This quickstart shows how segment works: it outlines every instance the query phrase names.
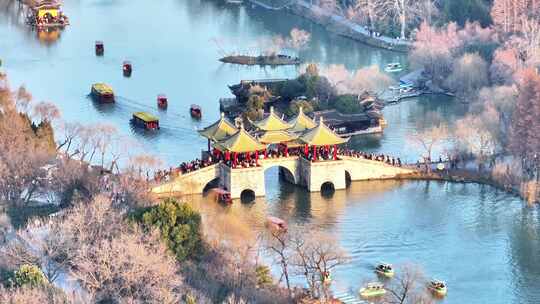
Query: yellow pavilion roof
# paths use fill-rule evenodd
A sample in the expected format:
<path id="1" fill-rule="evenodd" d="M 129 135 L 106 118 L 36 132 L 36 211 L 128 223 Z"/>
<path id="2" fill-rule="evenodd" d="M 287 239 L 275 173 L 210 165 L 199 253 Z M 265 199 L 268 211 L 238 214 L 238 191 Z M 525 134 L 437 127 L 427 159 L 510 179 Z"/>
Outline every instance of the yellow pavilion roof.
<path id="1" fill-rule="evenodd" d="M 319 123 L 316 127 L 305 132 L 299 139 L 303 143 L 313 146 L 313 145 L 317 146 L 332 145 L 342 144 L 348 141 L 350 138 L 342 138 L 324 124 L 322 116 Z"/>
<path id="2" fill-rule="evenodd" d="M 302 107 L 299 107 L 299 111 L 297 115 L 288 122 L 288 124 L 292 127 L 287 131 L 294 132 L 301 132 L 306 130 L 311 129 L 316 127 L 316 123 L 304 113 Z"/>
<path id="3" fill-rule="evenodd" d="M 301 147 L 305 145 L 305 143 L 301 142 L 298 137 L 297 139 L 292 140 L 287 142 L 282 142 L 289 148 L 294 148 Z"/>
<path id="4" fill-rule="evenodd" d="M 293 134 L 286 131 L 283 131 L 279 130 L 277 131 L 266 131 L 260 135 L 258 139 L 261 143 L 268 144 L 273 144 L 289 142 L 298 138 L 298 135 Z"/>
<path id="5" fill-rule="evenodd" d="M 271 107 L 270 110 L 270 114 L 265 118 L 261 120 L 252 123 L 258 128 L 258 129 L 266 131 L 272 131 L 285 130 L 290 128 L 290 125 L 279 117 L 274 111 L 273 107 Z"/>
<path id="6" fill-rule="evenodd" d="M 222 140 L 238 132 L 238 128 L 228 120 L 225 117 L 223 113 L 221 113 L 221 117 L 218 121 L 207 127 L 201 130 L 198 130 L 198 133 L 202 136 L 207 138 L 211 140 L 218 141 Z"/>
<path id="7" fill-rule="evenodd" d="M 266 145 L 261 143 L 247 132 L 242 126 L 235 134 L 223 140 L 216 143 L 214 147 L 222 151 L 227 151 L 241 153 L 248 152 L 252 152 L 258 150 L 262 150 L 266 149 Z"/>

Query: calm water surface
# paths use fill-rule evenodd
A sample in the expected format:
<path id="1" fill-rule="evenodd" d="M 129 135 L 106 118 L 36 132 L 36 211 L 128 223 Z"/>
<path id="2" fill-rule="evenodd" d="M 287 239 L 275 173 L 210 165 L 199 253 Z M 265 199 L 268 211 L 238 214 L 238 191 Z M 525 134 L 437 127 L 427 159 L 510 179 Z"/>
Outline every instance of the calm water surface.
<path id="1" fill-rule="evenodd" d="M 106 122 L 115 125 L 123 135 L 135 141 L 130 152 L 144 151 L 158 154 L 170 165 L 197 157 L 206 143 L 195 131 L 219 118 L 218 99 L 230 95 L 227 86 L 243 79 L 297 77 L 297 67 L 249 68 L 222 64 L 216 60 L 226 51 L 256 52 L 260 38 L 277 34 L 286 35 L 294 26 L 310 31 L 313 36 L 308 48 L 299 54 L 305 59 L 322 65 L 343 64 L 351 70 L 374 64 L 381 66 L 397 61 L 406 64 L 406 55 L 371 48 L 328 33 L 319 27 L 297 17 L 245 7 L 223 6 L 214 1 L 194 0 L 143 1 L 139 0 L 66 1 L 64 9 L 73 23 L 53 42 L 25 28 L 13 12 L 15 8 L 5 8 L 5 1 L 0 4 L 0 57 L 13 85 L 25 84 L 37 100 L 51 100 L 59 106 L 65 120 L 92 123 Z M 218 207 L 199 198 L 193 198 L 207 217 L 220 215 L 237 219 L 240 226 L 259 229 L 268 214 L 279 216 L 291 222 L 315 224 L 320 230 L 332 232 L 352 257 L 351 263 L 337 270 L 333 277 L 337 290 L 357 289 L 363 282 L 373 279 L 371 267 L 380 259 L 396 264 L 409 262 L 421 265 L 426 273 L 449 281 L 450 291 L 445 303 L 540 303 L 540 222 L 539 210 L 524 207 L 520 200 L 489 187 L 446 183 L 410 182 L 353 183 L 347 191 L 336 192 L 330 199 L 278 182 L 276 169 L 267 172 L 267 197 L 252 204 L 236 204 L 229 209 Z M 421 154 L 407 140 L 408 134 L 431 126 L 426 114 L 436 111 L 450 125 L 464 113 L 463 107 L 446 98 L 432 96 L 411 100 L 385 109 L 384 114 L 389 124 L 383 135 L 354 138 L 349 145 L 360 149 L 396 155 L 414 162 Z M 151 135 L 131 129 L 128 122 L 132 112 L 143 110 L 159 115 L 162 127 L 159 134 Z M 108 107 L 96 105 L 86 97 L 93 82 L 108 82 L 120 97 L 115 105 Z M 191 120 L 187 110 L 191 103 L 201 104 L 205 116 L 201 122 Z M 168 94 L 170 104 L 167 112 L 159 112 L 154 105 L 158 93 Z M 122 60 L 131 60 L 135 69 L 131 78 L 123 78 L 121 71 Z M 94 53 L 94 40 L 104 40 L 105 56 L 97 59 Z"/>

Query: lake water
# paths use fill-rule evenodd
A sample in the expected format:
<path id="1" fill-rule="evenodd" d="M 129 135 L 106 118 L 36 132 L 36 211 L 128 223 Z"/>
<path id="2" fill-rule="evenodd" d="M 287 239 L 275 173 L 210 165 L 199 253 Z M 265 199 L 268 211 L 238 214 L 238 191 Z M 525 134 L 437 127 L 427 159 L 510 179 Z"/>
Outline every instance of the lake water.
<path id="1" fill-rule="evenodd" d="M 297 67 L 262 68 L 233 66 L 220 63 L 217 59 L 229 51 L 258 53 L 261 38 L 278 34 L 286 36 L 294 26 L 312 32 L 312 38 L 306 50 L 299 52 L 302 59 L 322 65 L 343 64 L 351 70 L 374 64 L 382 67 L 391 62 L 407 63 L 405 55 L 369 47 L 331 34 L 306 20 L 280 12 L 270 12 L 249 7 L 222 5 L 221 1 L 185 0 L 144 1 L 140 0 L 94 0 L 90 1 L 66 1 L 64 11 L 70 16 L 71 24 L 54 42 L 30 30 L 14 15 L 15 7 L 5 8 L 6 0 L 0 6 L 0 58 L 13 86 L 25 84 L 37 100 L 53 101 L 60 107 L 64 120 L 88 123 L 108 123 L 116 126 L 121 134 L 134 141 L 130 153 L 144 151 L 158 155 L 171 165 L 197 157 L 207 142 L 194 131 L 211 123 L 219 117 L 218 98 L 231 96 L 227 86 L 244 79 L 297 77 Z M 448 281 L 450 293 L 444 303 L 539 303 L 540 255 L 540 217 L 537 209 L 525 207 L 519 199 L 485 186 L 427 182 L 398 182 L 354 183 L 345 191 L 338 191 L 330 199 L 278 182 L 276 169 L 267 173 L 267 197 L 252 204 L 236 204 L 229 209 L 214 206 L 194 198 L 205 212 L 238 217 L 241 224 L 259 227 L 269 213 L 296 223 L 310 223 L 322 230 L 332 232 L 352 257 L 351 263 L 337 270 L 333 277 L 336 290 L 356 289 L 364 282 L 373 278 L 372 265 L 381 260 L 397 264 L 408 262 L 420 265 L 426 273 Z M 382 110 L 389 124 L 383 135 L 352 138 L 350 145 L 355 148 L 399 156 L 406 161 L 416 161 L 421 154 L 406 138 L 415 131 L 430 127 L 429 112 L 437 112 L 450 125 L 464 113 L 463 107 L 447 98 L 432 96 L 407 101 Z M 158 134 L 151 135 L 131 129 L 128 121 L 134 111 L 148 111 L 159 116 L 162 128 Z M 115 105 L 101 107 L 87 98 L 91 83 L 108 82 L 120 97 Z M 155 98 L 160 92 L 169 96 L 169 109 L 165 112 L 157 111 Z M 190 119 L 188 108 L 193 102 L 203 107 L 203 118 L 200 122 Z M 132 78 L 123 78 L 121 68 L 124 59 L 133 62 Z M 105 42 L 105 57 L 95 57 L 94 40 Z"/>

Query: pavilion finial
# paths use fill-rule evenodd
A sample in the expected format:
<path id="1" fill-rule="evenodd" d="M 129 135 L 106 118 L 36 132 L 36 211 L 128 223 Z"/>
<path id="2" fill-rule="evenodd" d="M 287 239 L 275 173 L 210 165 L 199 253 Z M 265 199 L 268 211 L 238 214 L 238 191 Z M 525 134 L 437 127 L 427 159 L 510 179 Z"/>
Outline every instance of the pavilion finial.
<path id="1" fill-rule="evenodd" d="M 225 113 L 223 112 L 220 113 L 220 114 L 222 120 L 225 116 Z"/>
<path id="2" fill-rule="evenodd" d="M 299 106 L 298 114 L 304 113 L 303 112 L 303 106 Z"/>
<path id="3" fill-rule="evenodd" d="M 274 108 L 272 105 L 270 108 L 270 114 L 273 114 L 274 112 Z"/>
<path id="4" fill-rule="evenodd" d="M 319 122 L 321 125 L 324 124 L 324 120 L 322 114 L 319 119 Z"/>

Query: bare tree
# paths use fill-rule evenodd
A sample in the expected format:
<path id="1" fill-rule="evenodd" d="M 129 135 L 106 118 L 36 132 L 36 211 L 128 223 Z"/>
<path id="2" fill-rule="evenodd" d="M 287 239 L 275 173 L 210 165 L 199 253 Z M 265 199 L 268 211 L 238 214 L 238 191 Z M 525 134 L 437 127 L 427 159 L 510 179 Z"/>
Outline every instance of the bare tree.
<path id="1" fill-rule="evenodd" d="M 418 131 L 413 134 L 409 137 L 410 142 L 420 148 L 424 153 L 424 159 L 426 163 L 426 171 L 430 172 L 432 167 L 428 164 L 432 158 L 432 153 L 434 149 L 440 149 L 444 143 L 448 140 L 448 135 L 449 133 L 447 127 L 441 124 L 428 129 L 423 131 Z"/>
<path id="2" fill-rule="evenodd" d="M 389 291 L 384 299 L 386 303 L 395 304 L 431 304 L 433 301 L 427 291 L 426 284 L 427 283 L 425 278 L 418 266 L 412 265 L 405 265 L 399 268 L 397 277 L 392 280 L 385 288 Z"/>
<path id="3" fill-rule="evenodd" d="M 321 303 L 329 302 L 330 298 L 331 273 L 335 268 L 348 262 L 348 257 L 346 254 L 336 242 L 334 237 L 323 233 L 310 231 L 308 234 L 306 230 L 298 230 L 292 238 L 293 262 L 297 273 L 304 276 L 310 288 L 311 296 L 320 298 Z"/>
<path id="4" fill-rule="evenodd" d="M 470 53 L 464 55 L 454 63 L 452 72 L 447 80 L 448 85 L 456 94 L 460 99 L 468 101 L 475 98 L 480 89 L 488 84 L 488 66 L 484 59 L 483 59 L 477 54 L 468 54 Z"/>
<path id="5" fill-rule="evenodd" d="M 263 245 L 266 250 L 268 254 L 274 258 L 275 263 L 279 265 L 281 272 L 281 277 L 279 281 L 284 280 L 290 297 L 292 297 L 291 288 L 290 278 L 290 274 L 291 246 L 290 234 L 286 230 L 280 229 L 276 229 L 270 228 L 265 231 L 260 235 L 263 241 Z"/>
<path id="6" fill-rule="evenodd" d="M 365 92 L 377 93 L 386 88 L 394 82 L 391 77 L 381 71 L 378 66 L 375 65 L 359 69 L 352 73 L 347 70 L 343 65 L 332 65 L 324 69 L 322 69 L 320 73 L 328 79 L 333 86 L 334 84 L 339 94 L 361 94 Z"/>
<path id="7" fill-rule="evenodd" d="M 49 123 L 56 119 L 60 118 L 60 110 L 52 103 L 48 102 L 44 102 L 42 101 L 35 105 L 33 109 L 33 115 L 41 122 L 49 122 Z"/>

